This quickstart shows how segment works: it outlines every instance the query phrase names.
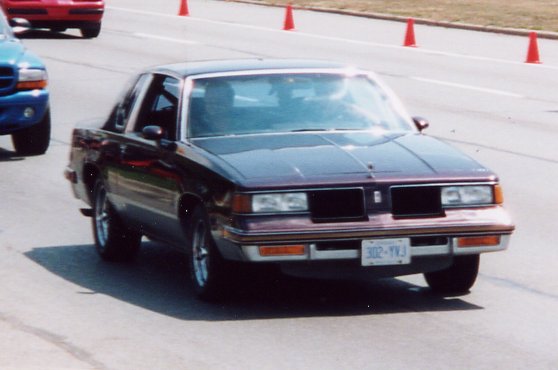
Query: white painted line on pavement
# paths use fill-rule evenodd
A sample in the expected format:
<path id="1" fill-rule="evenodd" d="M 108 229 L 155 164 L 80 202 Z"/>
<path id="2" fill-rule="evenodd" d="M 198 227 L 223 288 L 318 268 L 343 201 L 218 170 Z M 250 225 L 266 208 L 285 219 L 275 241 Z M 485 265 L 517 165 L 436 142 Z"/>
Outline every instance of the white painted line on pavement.
<path id="1" fill-rule="evenodd" d="M 188 40 L 161 36 L 151 34 L 139 33 L 133 33 L 133 36 L 144 38 L 152 39 L 169 42 L 185 44 L 192 45 L 200 44 L 199 42 L 195 41 Z"/>
<path id="2" fill-rule="evenodd" d="M 412 77 L 411 75 L 410 79 L 417 81 L 446 86 L 463 89 L 476 91 L 498 95 L 519 98 L 525 98 L 525 96 L 518 94 L 501 90 L 486 88 L 475 86 L 449 82 L 419 77 Z"/>
<path id="3" fill-rule="evenodd" d="M 412 52 L 450 57 L 456 58 L 507 64 L 518 65 L 535 68 L 558 70 L 558 66 L 542 64 L 534 64 L 495 58 L 462 54 L 421 48 L 409 48 L 398 45 L 385 44 L 373 42 L 349 39 L 307 33 L 299 31 L 294 32 L 290 31 L 285 31 L 279 28 L 275 29 L 258 26 L 235 23 L 199 18 L 190 16 L 186 17 L 181 17 L 177 15 L 133 9 L 108 6 L 107 9 L 150 16 L 155 16 L 175 19 L 177 20 L 201 22 L 240 28 L 251 29 L 268 32 L 279 33 L 286 35 L 301 36 L 324 40 L 367 46 L 404 50 Z"/>

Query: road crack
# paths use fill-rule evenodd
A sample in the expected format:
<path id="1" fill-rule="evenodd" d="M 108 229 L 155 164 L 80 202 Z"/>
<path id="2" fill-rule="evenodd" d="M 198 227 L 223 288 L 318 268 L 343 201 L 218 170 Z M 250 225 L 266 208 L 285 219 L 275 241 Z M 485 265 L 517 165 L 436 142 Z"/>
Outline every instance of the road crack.
<path id="1" fill-rule="evenodd" d="M 59 348 L 69 355 L 82 362 L 86 363 L 96 370 L 108 370 L 109 368 L 104 364 L 96 359 L 88 352 L 70 343 L 62 336 L 51 332 L 47 330 L 31 326 L 16 318 L 0 312 L 0 320 L 6 323 L 14 329 L 25 333 L 30 334 Z"/>

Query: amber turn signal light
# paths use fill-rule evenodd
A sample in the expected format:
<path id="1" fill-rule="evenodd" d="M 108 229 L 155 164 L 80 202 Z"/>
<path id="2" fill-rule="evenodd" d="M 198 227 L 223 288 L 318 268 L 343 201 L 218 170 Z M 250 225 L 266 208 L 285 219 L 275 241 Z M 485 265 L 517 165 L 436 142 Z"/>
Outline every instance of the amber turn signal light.
<path id="1" fill-rule="evenodd" d="M 27 90 L 42 89 L 46 87 L 47 85 L 47 81 L 45 80 L 41 80 L 39 81 L 26 81 L 18 82 L 16 88 L 19 90 Z"/>
<path id="2" fill-rule="evenodd" d="M 495 185 L 494 188 L 494 200 L 495 204 L 503 204 L 504 200 L 503 191 L 501 186 L 499 185 Z"/>
<path id="3" fill-rule="evenodd" d="M 462 237 L 458 238 L 458 247 L 469 247 L 490 246 L 496 246 L 500 244 L 500 236 L 477 236 L 475 237 Z"/>
<path id="4" fill-rule="evenodd" d="M 305 255 L 305 245 L 280 245 L 278 246 L 259 246 L 259 252 L 261 256 L 278 256 L 299 255 Z"/>
<path id="5" fill-rule="evenodd" d="M 233 196 L 232 203 L 232 211 L 236 213 L 249 213 L 252 211 L 251 196 L 246 194 L 236 194 Z"/>

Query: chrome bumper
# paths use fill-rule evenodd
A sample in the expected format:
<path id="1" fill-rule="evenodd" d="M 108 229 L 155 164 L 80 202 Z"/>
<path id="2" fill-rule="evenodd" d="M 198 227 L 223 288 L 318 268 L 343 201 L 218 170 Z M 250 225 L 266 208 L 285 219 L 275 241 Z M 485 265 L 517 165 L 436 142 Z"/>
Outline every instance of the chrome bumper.
<path id="1" fill-rule="evenodd" d="M 318 250 L 316 243 L 311 243 L 306 245 L 304 255 L 282 256 L 260 256 L 259 245 L 242 245 L 241 248 L 245 260 L 252 262 L 276 262 L 324 260 L 352 260 L 361 259 L 361 250 L 356 249 L 346 250 Z M 444 245 L 422 246 L 417 246 L 411 247 L 411 257 L 440 256 L 476 254 L 490 252 L 501 251 L 507 249 L 511 235 L 500 235 L 500 244 L 492 246 L 478 246 L 458 247 L 457 241 L 457 237 L 448 238 L 448 243 Z"/>

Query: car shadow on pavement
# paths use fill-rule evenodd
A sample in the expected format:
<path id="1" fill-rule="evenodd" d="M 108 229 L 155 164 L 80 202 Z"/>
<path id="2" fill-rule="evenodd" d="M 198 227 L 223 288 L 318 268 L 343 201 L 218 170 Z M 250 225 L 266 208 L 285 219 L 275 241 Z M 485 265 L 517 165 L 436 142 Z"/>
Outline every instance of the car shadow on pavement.
<path id="1" fill-rule="evenodd" d="M 60 32 L 56 32 L 48 30 L 37 29 L 33 29 L 26 32 L 17 34 L 17 38 L 22 39 L 79 39 L 83 38 L 75 35 Z"/>
<path id="2" fill-rule="evenodd" d="M 24 254 L 30 259 L 56 275 L 82 287 L 76 294 L 102 294 L 166 315 L 185 320 L 219 321 L 334 316 L 375 315 L 414 312 L 456 311 L 483 309 L 456 297 L 447 298 L 433 294 L 426 288 L 413 285 L 397 279 L 385 279 L 366 282 L 314 280 L 291 278 L 277 273 L 243 269 L 240 277 L 235 279 L 233 287 L 222 301 L 210 304 L 197 299 L 188 281 L 189 271 L 184 255 L 172 249 L 153 242 L 144 242 L 140 254 L 134 262 L 125 264 L 104 262 L 99 259 L 92 245 L 77 245 L 36 248 Z"/>
<path id="3" fill-rule="evenodd" d="M 16 152 L 0 148 L 0 162 L 16 161 L 20 161 L 24 159 L 24 157 L 17 155 L 17 153 Z"/>

